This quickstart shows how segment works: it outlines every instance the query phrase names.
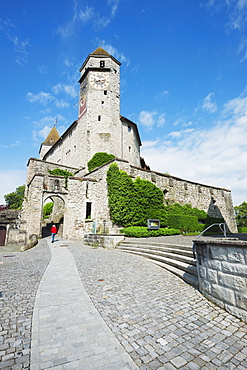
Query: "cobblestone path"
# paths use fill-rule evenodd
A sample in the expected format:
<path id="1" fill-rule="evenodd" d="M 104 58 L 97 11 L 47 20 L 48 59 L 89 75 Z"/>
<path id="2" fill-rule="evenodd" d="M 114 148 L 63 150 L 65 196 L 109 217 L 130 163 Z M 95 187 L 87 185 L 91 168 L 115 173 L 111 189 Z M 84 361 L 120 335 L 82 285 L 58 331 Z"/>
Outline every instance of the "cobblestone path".
<path id="1" fill-rule="evenodd" d="M 83 283 L 95 306 L 111 329 L 141 370 L 153 369 L 175 370 L 179 368 L 183 370 L 210 369 L 247 369 L 247 325 L 205 299 L 198 291 L 167 271 L 153 264 L 147 259 L 115 250 L 97 249 L 75 245 L 69 249 L 73 254 Z"/>
<path id="2" fill-rule="evenodd" d="M 69 250 L 73 254 L 83 285 L 101 316 L 140 369 L 144 370 L 153 369 L 183 369 L 222 369 L 247 369 L 247 325 L 205 299 L 198 291 L 175 276 L 144 258 L 115 250 L 95 249 L 85 246 L 80 242 L 69 242 Z M 2 257 L 8 253 L 0 254 L 0 369 L 18 370 L 30 367 L 30 353 L 32 316 L 37 288 L 50 260 L 50 252 L 46 240 L 42 240 L 37 247 L 23 253 L 10 253 L 15 257 Z M 60 365 L 57 370 L 64 369 Z M 104 366 L 101 370 L 108 370 Z"/>
<path id="3" fill-rule="evenodd" d="M 30 365 L 31 328 L 33 311 L 36 293 L 43 274 L 50 260 L 50 252 L 46 241 L 42 240 L 37 247 L 23 253 L 8 253 L 5 247 L 5 252 L 0 252 L 0 369 L 4 369 L 19 370 L 24 368 L 29 369 Z"/>

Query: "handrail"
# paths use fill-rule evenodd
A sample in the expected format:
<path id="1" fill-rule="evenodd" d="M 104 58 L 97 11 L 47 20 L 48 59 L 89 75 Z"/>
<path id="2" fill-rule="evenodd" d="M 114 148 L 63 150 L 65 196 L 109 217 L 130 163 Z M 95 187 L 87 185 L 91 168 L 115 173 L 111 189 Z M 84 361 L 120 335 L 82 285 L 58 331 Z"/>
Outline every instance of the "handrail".
<path id="1" fill-rule="evenodd" d="M 220 230 L 224 233 L 224 237 L 226 238 L 226 224 L 224 223 L 215 223 L 209 226 L 204 230 L 203 231 L 203 232 L 198 235 L 196 239 L 197 239 L 207 231 L 207 230 L 216 225 L 219 225 Z M 222 227 L 223 224 L 223 229 Z"/>
<path id="2" fill-rule="evenodd" d="M 226 224 L 224 223 L 215 223 L 209 226 L 204 230 L 203 231 L 203 232 L 199 234 L 196 238 L 197 239 L 207 231 L 207 230 L 216 225 L 219 225 L 220 230 L 224 233 L 224 237 L 226 238 Z M 196 259 L 195 244 L 194 242 L 192 246 L 193 255 L 194 259 Z M 222 226 L 223 224 L 223 228 Z"/>

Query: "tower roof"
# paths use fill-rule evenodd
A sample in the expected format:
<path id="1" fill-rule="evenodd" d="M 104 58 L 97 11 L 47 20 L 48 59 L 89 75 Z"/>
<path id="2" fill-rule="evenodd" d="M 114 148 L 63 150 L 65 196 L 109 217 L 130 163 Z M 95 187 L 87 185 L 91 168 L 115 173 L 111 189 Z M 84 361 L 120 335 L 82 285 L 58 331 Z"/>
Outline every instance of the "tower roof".
<path id="1" fill-rule="evenodd" d="M 60 137 L 58 132 L 55 126 L 53 126 L 53 127 L 45 140 L 42 144 L 45 145 L 52 146 L 58 141 Z"/>
<path id="2" fill-rule="evenodd" d="M 89 55 L 97 55 L 112 56 L 107 52 L 101 47 L 99 47 Z"/>

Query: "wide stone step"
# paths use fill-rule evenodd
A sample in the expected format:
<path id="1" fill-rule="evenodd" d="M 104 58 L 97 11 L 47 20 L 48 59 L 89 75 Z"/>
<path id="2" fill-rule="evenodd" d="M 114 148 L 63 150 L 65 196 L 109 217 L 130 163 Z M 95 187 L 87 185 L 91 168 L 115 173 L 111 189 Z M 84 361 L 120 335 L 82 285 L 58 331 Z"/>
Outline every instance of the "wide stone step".
<path id="1" fill-rule="evenodd" d="M 134 240 L 123 240 L 120 245 L 142 245 L 158 247 L 173 248 L 185 251 L 191 251 L 192 249 L 192 245 L 184 245 L 168 243 L 162 243 L 150 241 L 142 241 L 136 240 L 132 239 Z"/>
<path id="2" fill-rule="evenodd" d="M 152 259 L 159 262 L 169 265 L 195 276 L 197 276 L 197 270 L 195 266 L 181 261 L 170 258 L 165 257 L 157 255 L 150 253 L 141 252 L 140 250 L 135 251 L 130 249 L 126 250 L 122 249 L 123 252 L 126 252 L 134 254 L 143 256 L 147 258 Z"/>
<path id="3" fill-rule="evenodd" d="M 185 263 L 189 265 L 196 265 L 196 263 L 194 259 L 193 260 L 193 255 L 192 250 L 189 255 L 190 256 L 180 253 L 182 252 L 177 251 L 177 253 L 172 253 L 169 249 L 165 250 L 167 249 L 160 247 L 159 248 L 155 247 L 151 248 L 150 246 L 131 246 L 121 245 L 121 250 L 129 251 L 131 252 L 132 251 L 144 253 L 149 255 L 153 255 L 160 256 L 180 261 Z"/>
<path id="4" fill-rule="evenodd" d="M 179 247 L 181 246 L 174 246 L 161 244 L 159 245 L 155 245 L 147 243 L 142 243 L 140 244 L 128 242 L 121 242 L 120 247 L 122 248 L 120 249 L 127 248 L 136 248 L 153 250 L 160 251 L 177 254 L 193 258 L 193 256 L 192 247 L 188 247 L 188 249 L 183 249 Z"/>
<path id="5" fill-rule="evenodd" d="M 177 276 L 179 277 L 189 284 L 194 286 L 197 287 L 199 286 L 198 279 L 198 277 L 189 273 L 185 272 L 184 271 L 177 268 L 168 264 L 163 263 L 158 261 L 152 260 L 152 262 L 169 271 L 173 273 Z"/>

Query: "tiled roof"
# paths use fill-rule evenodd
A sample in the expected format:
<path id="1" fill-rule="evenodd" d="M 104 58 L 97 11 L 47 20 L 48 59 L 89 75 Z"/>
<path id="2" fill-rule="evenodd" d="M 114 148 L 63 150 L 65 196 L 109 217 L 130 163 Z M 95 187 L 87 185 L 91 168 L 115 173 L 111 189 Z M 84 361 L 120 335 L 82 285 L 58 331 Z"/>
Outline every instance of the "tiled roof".
<path id="1" fill-rule="evenodd" d="M 59 139 L 60 137 L 57 130 L 55 126 L 53 126 L 53 127 L 48 135 L 46 139 L 42 144 L 51 146 L 55 144 Z"/>
<path id="2" fill-rule="evenodd" d="M 110 54 L 105 51 L 102 47 L 99 47 L 89 55 L 101 55 L 110 56 Z"/>

